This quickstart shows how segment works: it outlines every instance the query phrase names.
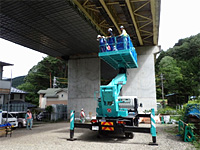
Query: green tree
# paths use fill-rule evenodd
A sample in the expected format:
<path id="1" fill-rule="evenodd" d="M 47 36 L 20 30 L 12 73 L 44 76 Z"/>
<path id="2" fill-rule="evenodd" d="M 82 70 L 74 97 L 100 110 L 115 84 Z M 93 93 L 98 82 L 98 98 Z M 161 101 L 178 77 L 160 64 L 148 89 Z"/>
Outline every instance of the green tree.
<path id="1" fill-rule="evenodd" d="M 178 93 L 179 91 L 179 86 L 181 82 L 183 79 L 181 72 L 181 68 L 177 67 L 176 59 L 175 61 L 172 57 L 168 56 L 165 56 L 160 62 L 159 67 L 160 73 L 164 74 L 164 76 L 165 94 L 172 93 Z"/>
<path id="2" fill-rule="evenodd" d="M 173 91 L 175 92 L 179 92 L 179 94 L 184 95 L 188 95 L 192 96 L 193 95 L 197 96 L 200 95 L 200 32 L 199 34 L 184 39 L 180 39 L 174 46 L 174 47 L 169 49 L 166 51 L 162 51 L 160 55 L 157 59 L 155 69 L 156 67 L 156 75 L 159 76 L 161 72 L 166 75 L 164 75 L 167 81 L 164 81 L 165 89 L 166 87 L 165 94 L 166 94 Z M 157 79 L 156 81 L 157 85 L 159 85 L 161 80 Z M 157 97 L 159 97 L 160 93 L 158 89 L 157 88 L 158 94 L 157 92 Z M 172 58 L 165 58 L 166 56 L 170 57 Z M 176 74 L 177 76 L 172 76 Z M 173 79 L 169 79 L 172 78 L 173 77 Z"/>
<path id="3" fill-rule="evenodd" d="M 67 78 L 67 64 L 66 62 L 56 58 L 49 56 L 47 56 L 40 62 L 29 70 L 28 74 L 25 78 L 25 83 L 17 87 L 18 88 L 25 91 L 29 93 L 26 97 L 26 101 L 33 102 L 31 103 L 38 104 L 39 94 L 38 96 L 37 92 L 42 89 L 46 89 L 52 87 L 53 82 L 53 78 L 54 76 L 59 77 Z M 67 87 L 67 84 L 65 84 L 65 87 Z"/>

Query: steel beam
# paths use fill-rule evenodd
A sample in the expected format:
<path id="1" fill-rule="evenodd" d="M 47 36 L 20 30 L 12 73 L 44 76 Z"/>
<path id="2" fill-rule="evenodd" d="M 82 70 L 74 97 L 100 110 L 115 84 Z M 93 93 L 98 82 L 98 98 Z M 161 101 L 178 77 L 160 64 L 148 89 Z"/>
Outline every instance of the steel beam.
<path id="1" fill-rule="evenodd" d="M 126 3 L 128 7 L 129 12 L 131 16 L 131 18 L 133 22 L 135 28 L 139 43 L 141 44 L 139 45 L 143 45 L 143 43 L 140 32 L 138 26 L 136 22 L 136 19 L 135 19 L 133 11 L 130 4 L 130 0 L 126 0 Z"/>
<path id="2" fill-rule="evenodd" d="M 157 41 L 158 37 L 158 29 L 156 25 L 156 18 L 155 14 L 156 16 L 155 12 L 156 8 L 155 7 L 155 0 L 151 0 L 150 2 L 151 6 L 151 10 L 153 22 L 153 44 L 157 45 L 158 43 L 158 39 Z"/>
<path id="3" fill-rule="evenodd" d="M 109 16 L 115 26 L 119 33 L 120 35 L 121 33 L 121 31 L 119 27 L 118 26 L 118 25 L 115 20 L 108 8 L 105 2 L 103 1 L 105 0 L 99 0 L 101 4 Z"/>
<path id="4" fill-rule="evenodd" d="M 107 35 L 106 34 L 99 26 L 88 13 L 77 0 L 73 0 L 73 1 L 78 7 L 86 16 L 87 17 L 91 20 L 92 23 L 96 26 L 97 30 L 99 30 L 103 35 Z"/>

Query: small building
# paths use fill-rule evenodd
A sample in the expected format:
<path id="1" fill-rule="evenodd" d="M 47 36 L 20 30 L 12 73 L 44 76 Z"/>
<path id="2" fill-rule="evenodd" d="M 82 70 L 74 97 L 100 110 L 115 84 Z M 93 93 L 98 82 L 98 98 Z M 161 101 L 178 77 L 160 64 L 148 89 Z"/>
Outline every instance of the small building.
<path id="1" fill-rule="evenodd" d="M 168 105 L 174 107 L 172 106 L 182 105 L 188 102 L 188 95 L 181 95 L 177 93 L 172 93 L 164 96 L 168 99 Z"/>
<path id="2" fill-rule="evenodd" d="M 3 76 L 3 67 L 6 66 L 11 66 L 14 64 L 11 64 L 0 61 L 0 104 L 6 103 L 5 102 L 5 101 L 10 93 L 11 91 L 10 92 L 11 86 L 11 81 L 7 80 L 6 82 L 6 80 L 2 80 Z"/>
<path id="3" fill-rule="evenodd" d="M 67 105 L 68 99 L 68 89 L 66 88 L 49 88 L 46 90 L 42 90 L 38 91 L 39 97 L 39 107 L 42 108 L 46 108 L 46 107 L 51 105 L 54 104 L 60 104 Z"/>
<path id="4" fill-rule="evenodd" d="M 25 102 L 25 95 L 28 93 L 24 91 L 13 87 L 11 87 L 10 100 L 11 101 L 20 101 Z M 3 103 L 1 104 L 7 104 L 9 99 L 9 96 L 8 98 L 9 95 L 5 95 L 5 98 Z"/>

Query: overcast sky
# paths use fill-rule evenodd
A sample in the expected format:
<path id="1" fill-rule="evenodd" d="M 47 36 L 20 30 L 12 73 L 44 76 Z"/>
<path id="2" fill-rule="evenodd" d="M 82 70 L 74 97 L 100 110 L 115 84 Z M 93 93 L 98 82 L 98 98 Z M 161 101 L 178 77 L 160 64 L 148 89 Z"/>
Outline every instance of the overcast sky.
<path id="1" fill-rule="evenodd" d="M 199 8 L 200 4 L 200 0 L 161 0 L 161 10 L 160 19 L 159 40 L 159 44 L 163 50 L 167 50 L 168 48 L 173 47 L 175 43 L 177 43 L 179 39 L 189 37 L 196 34 L 200 33 L 200 10 Z M 2 39 L 0 39 L 0 61 L 10 63 L 15 65 L 11 67 L 7 66 L 4 67 L 3 78 L 10 78 L 12 73 L 12 78 L 19 76 L 27 75 L 29 70 L 46 56 L 46 55 L 24 47 L 10 42 Z"/>

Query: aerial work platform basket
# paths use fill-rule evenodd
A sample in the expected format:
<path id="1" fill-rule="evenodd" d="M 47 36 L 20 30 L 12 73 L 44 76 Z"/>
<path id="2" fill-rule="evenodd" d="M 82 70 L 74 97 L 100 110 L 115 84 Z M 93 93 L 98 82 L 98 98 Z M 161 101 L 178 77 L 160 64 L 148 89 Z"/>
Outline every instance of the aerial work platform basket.
<path id="1" fill-rule="evenodd" d="M 115 69 L 118 69 L 122 67 L 122 66 L 126 68 L 138 68 L 137 59 L 137 54 L 133 45 L 131 41 L 129 36 L 119 36 L 115 37 L 112 37 L 102 40 L 102 43 L 100 40 L 99 51 L 100 49 L 99 56 L 102 59 Z"/>

